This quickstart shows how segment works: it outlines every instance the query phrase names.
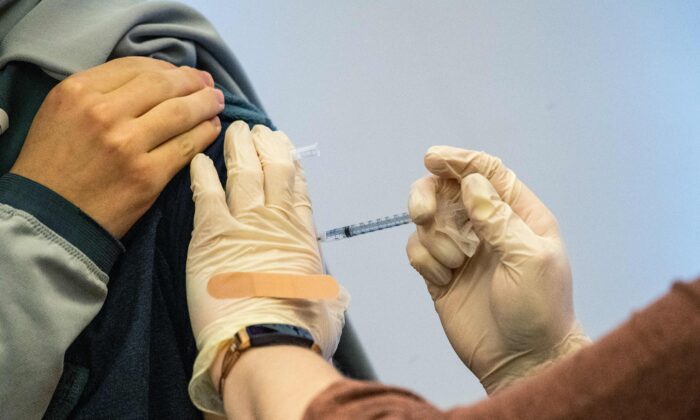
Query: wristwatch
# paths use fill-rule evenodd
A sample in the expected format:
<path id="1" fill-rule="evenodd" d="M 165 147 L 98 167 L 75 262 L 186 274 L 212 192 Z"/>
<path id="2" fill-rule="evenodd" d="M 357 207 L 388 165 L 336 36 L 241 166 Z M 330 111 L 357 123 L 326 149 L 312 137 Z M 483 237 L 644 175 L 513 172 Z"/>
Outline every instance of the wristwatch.
<path id="1" fill-rule="evenodd" d="M 250 348 L 277 345 L 294 345 L 310 349 L 320 355 L 321 351 L 320 347 L 315 343 L 312 336 L 308 330 L 297 326 L 285 324 L 258 324 L 245 327 L 238 331 L 234 336 L 229 345 L 226 353 L 222 362 L 222 369 L 219 384 L 219 394 L 223 400 L 223 388 L 225 381 L 233 366 L 240 357 L 242 353 Z"/>

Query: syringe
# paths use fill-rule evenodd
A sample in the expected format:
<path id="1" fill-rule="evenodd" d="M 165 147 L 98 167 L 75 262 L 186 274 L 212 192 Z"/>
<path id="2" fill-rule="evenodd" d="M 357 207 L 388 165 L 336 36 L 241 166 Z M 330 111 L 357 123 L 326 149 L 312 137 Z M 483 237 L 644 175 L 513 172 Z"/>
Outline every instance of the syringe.
<path id="1" fill-rule="evenodd" d="M 295 160 L 300 160 L 311 157 L 320 157 L 320 150 L 317 143 L 313 143 L 313 144 L 305 146 L 295 148 L 290 151 L 290 156 Z"/>
<path id="2" fill-rule="evenodd" d="M 461 203 L 453 203 L 440 208 L 436 212 L 436 217 L 444 220 L 449 219 L 449 221 L 436 230 L 441 232 L 451 238 L 460 250 L 470 258 L 474 254 L 480 241 L 478 237 L 472 228 L 472 225 L 468 218 L 466 211 Z M 319 242 L 323 242 L 334 241 L 407 224 L 411 222 L 411 218 L 407 212 L 390 216 L 328 230 L 319 234 L 317 238 Z"/>
<path id="3" fill-rule="evenodd" d="M 364 222 L 345 226 L 328 230 L 319 234 L 318 239 L 321 242 L 337 240 L 347 238 L 385 229 L 403 225 L 410 223 L 411 219 L 408 212 L 403 213 Z"/>
<path id="4" fill-rule="evenodd" d="M 368 233 L 404 225 L 413 222 L 407 212 L 397 214 L 381 218 L 328 230 L 319 234 L 317 239 L 322 242 L 330 241 L 348 238 Z M 454 203 L 437 210 L 440 215 L 451 215 L 457 213 L 466 213 L 466 211 L 461 203 Z"/>
<path id="5" fill-rule="evenodd" d="M 472 257 L 479 243 L 479 239 L 473 230 L 465 209 L 462 203 L 451 203 L 444 205 L 444 201 L 436 210 L 435 216 L 438 221 L 442 221 L 441 226 L 437 231 L 449 236 L 465 255 Z M 328 242 L 352 237 L 408 224 L 412 221 L 407 211 L 399 214 L 340 227 L 321 232 L 317 237 L 318 242 Z M 317 143 L 309 145 L 296 148 L 290 151 L 290 156 L 296 161 L 311 157 L 320 157 L 320 151 Z"/>

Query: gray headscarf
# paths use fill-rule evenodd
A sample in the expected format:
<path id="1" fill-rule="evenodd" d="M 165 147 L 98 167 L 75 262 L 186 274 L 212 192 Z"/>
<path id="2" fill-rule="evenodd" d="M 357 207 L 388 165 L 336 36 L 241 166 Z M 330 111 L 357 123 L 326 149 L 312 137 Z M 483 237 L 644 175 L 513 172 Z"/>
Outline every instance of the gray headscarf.
<path id="1" fill-rule="evenodd" d="M 104 63 L 110 59 L 127 56 L 147 56 L 165 60 L 177 65 L 186 65 L 210 72 L 217 82 L 229 90 L 245 98 L 257 106 L 261 106 L 243 70 L 232 53 L 213 27 L 200 13 L 183 4 L 163 1 L 119 0 L 0 0 L 0 70 L 10 61 L 21 61 L 35 64 L 48 74 L 60 80 L 74 73 Z"/>

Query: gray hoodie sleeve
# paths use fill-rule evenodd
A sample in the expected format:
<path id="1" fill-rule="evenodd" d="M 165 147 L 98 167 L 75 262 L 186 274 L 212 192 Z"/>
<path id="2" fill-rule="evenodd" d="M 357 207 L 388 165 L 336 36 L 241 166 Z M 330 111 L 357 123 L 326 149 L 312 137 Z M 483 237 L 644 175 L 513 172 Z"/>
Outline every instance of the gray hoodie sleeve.
<path id="1" fill-rule="evenodd" d="M 74 205 L 44 186 L 19 175 L 9 173 L 0 176 L 0 418 L 41 418 L 50 402 L 63 372 L 63 362 L 66 349 L 99 312 L 107 294 L 108 273 L 124 249 L 121 243 Z"/>
<path id="2" fill-rule="evenodd" d="M 77 248 L 29 214 L 0 203 L 0 412 L 4 418 L 41 418 L 48 405 L 62 373 L 65 350 L 99 311 L 107 293 L 108 276 Z"/>

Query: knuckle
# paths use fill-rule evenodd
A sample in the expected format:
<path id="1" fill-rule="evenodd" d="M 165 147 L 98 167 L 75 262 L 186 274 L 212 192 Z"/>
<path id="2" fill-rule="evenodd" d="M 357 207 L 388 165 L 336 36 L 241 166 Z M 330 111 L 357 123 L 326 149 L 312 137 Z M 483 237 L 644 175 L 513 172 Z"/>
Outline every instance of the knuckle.
<path id="1" fill-rule="evenodd" d="M 217 138 L 220 132 L 221 128 L 220 122 L 208 121 L 205 123 L 204 132 L 205 132 L 203 136 L 208 140 L 212 140 Z"/>
<path id="2" fill-rule="evenodd" d="M 188 120 L 191 115 L 191 112 L 187 105 L 181 101 L 175 101 L 171 106 L 169 111 L 171 115 L 174 119 L 183 120 Z"/>
<path id="3" fill-rule="evenodd" d="M 102 144 L 109 153 L 113 154 L 126 155 L 127 146 L 132 138 L 127 132 L 119 130 L 121 131 L 110 131 L 102 133 L 99 138 L 100 138 Z"/>
<path id="4" fill-rule="evenodd" d="M 251 130 L 251 134 L 259 138 L 264 141 L 270 141 L 269 136 L 271 135 L 272 131 L 266 126 L 262 124 L 255 124 Z"/>
<path id="5" fill-rule="evenodd" d="M 196 155 L 197 151 L 193 140 L 189 136 L 185 136 L 177 140 L 176 144 L 176 148 L 178 156 L 186 159 L 190 159 Z"/>
<path id="6" fill-rule="evenodd" d="M 161 72 L 157 71 L 149 71 L 143 73 L 139 76 L 142 80 L 145 85 L 150 89 L 161 92 L 170 92 L 172 89 L 172 84 L 170 80 Z"/>
<path id="7" fill-rule="evenodd" d="M 543 267 L 551 267 L 556 265 L 560 261 L 561 257 L 561 252 L 554 247 L 546 246 L 539 249 L 535 256 L 534 260 L 538 266 Z"/>
<path id="8" fill-rule="evenodd" d="M 169 62 L 164 60 L 146 57 L 144 57 L 148 60 L 154 65 L 160 68 L 165 70 L 170 69 L 172 69 L 176 67 L 175 65 Z"/>
<path id="9" fill-rule="evenodd" d="M 79 77 L 73 76 L 65 79 L 57 85 L 51 90 L 50 95 L 54 98 L 70 98 L 79 97 L 85 94 L 88 89 L 86 82 Z"/>
<path id="10" fill-rule="evenodd" d="M 214 103 L 218 105 L 218 89 L 217 89 L 213 87 L 207 87 L 206 90 L 206 100 L 211 103 Z"/>
<path id="11" fill-rule="evenodd" d="M 179 69 L 186 80 L 190 81 L 194 85 L 192 86 L 202 87 L 205 85 L 204 80 L 202 76 L 202 72 L 201 71 L 189 66 L 180 66 Z"/>
<path id="12" fill-rule="evenodd" d="M 501 159 L 497 157 L 491 155 L 484 152 L 480 152 L 476 155 L 475 160 L 479 172 L 488 179 L 491 179 L 498 172 L 503 169 L 503 165 Z"/>
<path id="13" fill-rule="evenodd" d="M 172 70 L 170 74 L 174 81 L 176 80 L 178 92 L 183 93 L 188 92 L 188 93 L 197 91 L 205 87 L 205 84 L 200 71 L 188 66 L 181 66 Z"/>
<path id="14" fill-rule="evenodd" d="M 85 114 L 91 124 L 101 130 L 111 127 L 116 119 L 116 116 L 114 112 L 114 108 L 109 102 L 100 102 L 90 106 L 86 109 Z"/>
<path id="15" fill-rule="evenodd" d="M 145 68 L 150 68 L 169 69 L 175 67 L 174 65 L 166 61 L 150 57 L 138 56 L 129 56 L 115 59 L 115 61 L 119 60 L 129 64 Z"/>
<path id="16" fill-rule="evenodd" d="M 129 163 L 129 179 L 136 185 L 149 191 L 154 188 L 156 179 L 152 166 L 142 159 L 135 159 Z"/>

